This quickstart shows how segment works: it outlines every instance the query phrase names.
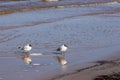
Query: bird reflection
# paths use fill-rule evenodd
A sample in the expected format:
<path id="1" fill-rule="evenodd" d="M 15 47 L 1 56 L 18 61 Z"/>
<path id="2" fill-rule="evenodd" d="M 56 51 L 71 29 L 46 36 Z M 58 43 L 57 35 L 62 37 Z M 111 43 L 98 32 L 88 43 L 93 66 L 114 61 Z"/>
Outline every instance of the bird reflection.
<path id="1" fill-rule="evenodd" d="M 67 63 L 67 61 L 64 57 L 60 56 L 56 56 L 57 61 L 61 64 L 64 65 L 68 64 Z"/>
<path id="2" fill-rule="evenodd" d="M 25 52 L 19 52 L 15 54 L 22 59 L 22 60 L 28 64 L 32 64 L 32 60 L 29 53 Z"/>

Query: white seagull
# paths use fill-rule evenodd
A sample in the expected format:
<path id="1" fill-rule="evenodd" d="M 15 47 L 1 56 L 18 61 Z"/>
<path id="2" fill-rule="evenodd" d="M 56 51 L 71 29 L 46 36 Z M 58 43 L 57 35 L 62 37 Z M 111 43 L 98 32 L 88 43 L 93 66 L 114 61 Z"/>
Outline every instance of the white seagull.
<path id="1" fill-rule="evenodd" d="M 30 44 L 28 44 L 23 47 L 17 47 L 20 49 L 26 51 L 24 52 L 28 52 L 31 51 L 32 47 L 32 45 Z"/>
<path id="2" fill-rule="evenodd" d="M 58 51 L 62 52 L 60 53 L 63 54 L 67 51 L 68 47 L 66 44 L 64 44 L 60 46 L 57 50 Z"/>

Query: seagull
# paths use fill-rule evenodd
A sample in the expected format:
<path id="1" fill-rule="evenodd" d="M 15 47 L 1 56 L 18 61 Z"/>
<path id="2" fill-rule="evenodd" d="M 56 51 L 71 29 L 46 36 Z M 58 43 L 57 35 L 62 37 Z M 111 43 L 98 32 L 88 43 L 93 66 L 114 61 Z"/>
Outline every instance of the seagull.
<path id="1" fill-rule="evenodd" d="M 66 44 L 64 44 L 60 46 L 57 50 L 58 51 L 62 52 L 60 53 L 63 54 L 67 51 L 68 47 Z"/>
<path id="2" fill-rule="evenodd" d="M 27 44 L 23 47 L 17 47 L 20 49 L 26 51 L 24 52 L 28 52 L 31 51 L 32 47 L 32 45 L 31 44 Z"/>

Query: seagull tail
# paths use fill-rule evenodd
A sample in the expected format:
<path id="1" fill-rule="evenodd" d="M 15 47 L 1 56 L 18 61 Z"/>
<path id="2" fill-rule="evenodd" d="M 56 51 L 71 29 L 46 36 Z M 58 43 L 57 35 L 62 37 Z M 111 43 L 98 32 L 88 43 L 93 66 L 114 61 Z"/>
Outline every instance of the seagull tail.
<path id="1" fill-rule="evenodd" d="M 23 50 L 23 48 L 19 47 L 17 48 Z"/>
<path id="2" fill-rule="evenodd" d="M 57 51 L 60 51 L 60 48 L 58 48 Z"/>

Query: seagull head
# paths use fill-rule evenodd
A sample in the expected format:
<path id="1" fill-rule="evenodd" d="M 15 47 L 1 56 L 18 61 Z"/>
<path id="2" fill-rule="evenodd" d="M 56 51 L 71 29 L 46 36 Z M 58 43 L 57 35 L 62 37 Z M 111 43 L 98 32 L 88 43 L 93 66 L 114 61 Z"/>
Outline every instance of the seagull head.
<path id="1" fill-rule="evenodd" d="M 27 44 L 31 47 L 32 47 L 32 44 Z"/>
<path id="2" fill-rule="evenodd" d="M 69 47 L 65 44 L 62 44 L 66 47 Z"/>

